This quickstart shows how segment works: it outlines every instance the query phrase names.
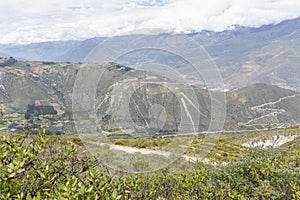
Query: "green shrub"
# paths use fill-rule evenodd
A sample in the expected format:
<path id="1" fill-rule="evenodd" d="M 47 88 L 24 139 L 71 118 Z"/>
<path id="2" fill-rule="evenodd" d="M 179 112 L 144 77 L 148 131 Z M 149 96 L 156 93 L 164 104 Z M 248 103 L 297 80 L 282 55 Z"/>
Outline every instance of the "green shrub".
<path id="1" fill-rule="evenodd" d="M 146 174 L 130 174 L 110 170 L 101 164 L 93 157 L 84 153 L 84 148 L 80 142 L 66 137 L 45 136 L 45 130 L 36 135 L 0 136 L 0 199 L 7 199 L 299 199 L 300 195 L 299 189 L 300 183 L 300 150 L 293 155 L 286 152 L 275 150 L 264 150 L 254 149 L 241 159 L 224 166 L 211 167 L 198 163 L 183 172 L 174 172 L 168 169 Z M 144 170 L 148 167 L 147 163 L 141 161 L 134 163 L 137 170 Z"/>

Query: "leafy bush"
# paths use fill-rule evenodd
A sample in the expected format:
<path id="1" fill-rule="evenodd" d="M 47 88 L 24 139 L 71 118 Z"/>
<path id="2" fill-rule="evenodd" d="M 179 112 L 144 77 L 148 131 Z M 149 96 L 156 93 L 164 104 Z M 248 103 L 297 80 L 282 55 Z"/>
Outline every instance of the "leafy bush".
<path id="1" fill-rule="evenodd" d="M 212 167 L 198 163 L 184 172 L 173 172 L 168 169 L 146 174 L 130 174 L 112 171 L 98 163 L 96 159 L 85 153 L 83 147 L 76 139 L 54 136 L 45 136 L 45 130 L 36 135 L 0 136 L 0 199 L 113 199 L 300 199 L 300 150 L 293 155 L 275 150 L 269 150 L 265 151 L 256 149 L 251 151 L 239 161 L 233 162 L 225 166 Z M 142 162 L 134 163 L 138 169 L 147 168 Z"/>

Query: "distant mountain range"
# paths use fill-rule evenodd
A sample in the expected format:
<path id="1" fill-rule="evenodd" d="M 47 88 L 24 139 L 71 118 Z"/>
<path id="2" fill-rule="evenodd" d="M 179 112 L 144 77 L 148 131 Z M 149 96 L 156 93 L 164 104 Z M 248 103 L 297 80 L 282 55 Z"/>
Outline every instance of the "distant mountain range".
<path id="1" fill-rule="evenodd" d="M 257 83 L 264 83 L 271 84 L 290 89 L 300 90 L 300 28 L 300 18 L 289 20 L 273 25 L 267 25 L 257 28 L 252 28 L 237 26 L 230 30 L 219 32 L 204 31 L 199 33 L 188 34 L 187 36 L 192 38 L 204 47 L 219 68 L 225 84 L 226 88 L 238 88 Z M 20 59 L 18 60 L 37 61 L 70 62 L 74 63 L 83 62 L 86 57 L 93 49 L 108 38 L 94 38 L 82 41 L 64 41 L 37 43 L 25 45 L 7 44 L 0 45 L 0 56 L 5 57 L 11 56 Z M 189 70 L 181 70 L 187 75 L 188 79 L 193 79 L 192 74 Z M 148 35 L 149 40 L 159 37 L 159 35 Z M 128 40 L 128 36 L 121 36 L 124 40 Z M 126 61 L 130 67 L 130 59 Z"/>
<path id="2" fill-rule="evenodd" d="M 53 133 L 65 133 L 75 132 L 72 105 L 72 94 L 76 78 L 83 66 L 79 64 L 74 64 L 47 62 L 27 62 L 11 59 L 0 59 L 0 131 L 16 132 L 28 129 L 35 129 L 46 128 Z M 125 88 L 117 90 L 121 86 L 140 80 L 148 80 L 150 84 L 137 88 L 128 100 L 130 117 L 138 127 L 146 127 L 152 123 L 153 118 L 151 114 L 153 105 L 163 105 L 165 114 L 165 124 L 158 130 L 169 132 L 176 132 L 184 114 L 181 109 L 183 105 L 184 109 L 195 110 L 195 101 L 201 115 L 196 131 L 207 131 L 211 117 L 211 106 L 210 91 L 192 86 L 180 84 L 175 87 L 192 89 L 196 98 L 191 98 L 183 93 L 184 100 L 182 104 L 173 92 L 160 84 L 155 84 L 150 82 L 167 82 L 172 83 L 174 81 L 149 72 L 137 70 L 113 63 L 108 63 L 102 66 L 105 71 L 95 89 L 96 93 L 93 99 L 99 126 L 103 130 L 109 131 L 119 129 L 116 120 L 116 113 L 122 105 L 121 100 L 126 98 L 130 90 Z M 266 84 L 259 83 L 227 92 L 227 112 L 224 129 L 229 131 L 263 129 L 294 126 L 300 124 L 300 92 L 289 90 Z M 92 70 L 94 65 L 89 65 L 84 68 Z M 152 130 L 154 135 L 157 130 Z M 89 98 L 83 95 L 82 98 Z M 78 105 L 84 108 L 85 105 Z M 159 106 L 155 108 L 160 110 Z"/>

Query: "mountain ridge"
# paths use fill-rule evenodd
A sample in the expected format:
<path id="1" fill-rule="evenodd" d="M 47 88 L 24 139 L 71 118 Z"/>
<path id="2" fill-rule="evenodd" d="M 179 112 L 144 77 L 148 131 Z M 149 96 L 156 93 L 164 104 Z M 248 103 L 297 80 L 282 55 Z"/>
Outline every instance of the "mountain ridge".
<path id="1" fill-rule="evenodd" d="M 0 59 L 0 102 L 1 113 L 0 122 L 0 131 L 23 131 L 24 129 L 45 128 L 54 133 L 71 132 L 76 132 L 74 124 L 72 105 L 72 94 L 77 75 L 83 66 L 78 64 L 43 62 L 29 62 L 19 61 L 11 59 Z M 126 95 L 130 95 L 129 91 L 118 87 L 139 80 L 147 80 L 151 82 L 134 91 L 133 96 L 129 99 L 130 105 L 130 117 L 138 127 L 143 127 L 150 123 L 153 118 L 151 109 L 153 105 L 162 105 L 166 110 L 166 121 L 162 131 L 176 131 L 181 118 L 180 103 L 172 91 L 159 83 L 172 81 L 153 73 L 137 70 L 113 63 L 108 63 L 102 66 L 106 70 L 97 86 L 95 101 L 96 114 L 103 130 L 116 130 L 118 126 L 113 116 L 116 115 L 117 108 L 122 105 L 122 98 L 126 99 Z M 300 99 L 299 92 L 285 89 L 266 84 L 256 84 L 239 89 L 232 90 L 227 92 L 227 112 L 224 130 L 231 131 L 265 129 L 294 126 L 300 124 L 299 107 Z M 185 87 L 192 88 L 197 98 L 187 99 L 186 106 L 193 108 L 192 103 L 196 101 L 202 114 L 197 127 L 198 131 L 204 131 L 208 129 L 211 116 L 211 106 L 210 91 L 192 86 L 177 84 L 177 87 Z"/>
<path id="2" fill-rule="evenodd" d="M 289 89 L 300 90 L 300 79 L 297 75 L 300 71 L 299 65 L 300 61 L 300 18 L 284 21 L 278 24 L 267 25 L 257 28 L 240 27 L 235 30 L 230 30 L 219 32 L 204 31 L 199 33 L 188 34 L 187 36 L 196 41 L 203 46 L 218 67 L 221 75 L 227 88 L 238 88 L 259 82 L 275 85 Z M 38 43 L 26 45 L 0 45 L 0 51 L 5 55 L 9 55 L 19 59 L 38 61 L 61 62 L 67 62 L 78 63 L 83 62 L 88 54 L 98 45 L 108 38 L 93 38 L 82 41 L 63 41 Z M 181 65 L 182 70 L 189 81 L 194 79 L 193 74 L 188 70 L 183 69 L 187 66 Z M 134 66 L 132 56 L 122 65 L 130 66 Z M 149 40 L 155 40 L 156 35 L 148 35 Z M 170 66 L 176 66 L 177 59 L 170 62 Z M 129 40 L 127 36 L 119 36 L 125 40 Z M 165 59 L 164 54 L 156 59 Z M 151 58 L 151 53 L 143 55 Z"/>

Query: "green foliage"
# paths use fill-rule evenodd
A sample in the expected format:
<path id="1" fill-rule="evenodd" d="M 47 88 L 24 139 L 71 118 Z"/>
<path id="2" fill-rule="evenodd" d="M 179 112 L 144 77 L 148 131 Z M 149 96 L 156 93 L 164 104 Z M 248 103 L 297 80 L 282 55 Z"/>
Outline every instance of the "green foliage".
<path id="1" fill-rule="evenodd" d="M 36 135 L 0 136 L 0 199 L 7 199 L 124 199 L 244 199 L 300 199 L 300 149 L 292 154 L 284 151 L 255 149 L 248 152 L 248 154 L 238 161 L 234 161 L 225 166 L 211 167 L 198 163 L 183 172 L 173 172 L 168 169 L 146 174 L 130 174 L 112 171 L 101 165 L 93 157 L 84 154 L 83 148 L 79 142 L 66 137 L 45 136 L 45 129 Z M 147 163 L 141 162 L 133 163 L 137 169 L 147 169 Z"/>

